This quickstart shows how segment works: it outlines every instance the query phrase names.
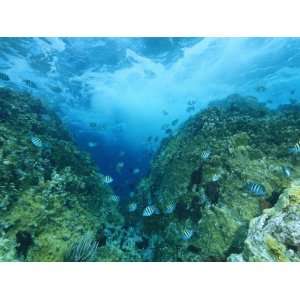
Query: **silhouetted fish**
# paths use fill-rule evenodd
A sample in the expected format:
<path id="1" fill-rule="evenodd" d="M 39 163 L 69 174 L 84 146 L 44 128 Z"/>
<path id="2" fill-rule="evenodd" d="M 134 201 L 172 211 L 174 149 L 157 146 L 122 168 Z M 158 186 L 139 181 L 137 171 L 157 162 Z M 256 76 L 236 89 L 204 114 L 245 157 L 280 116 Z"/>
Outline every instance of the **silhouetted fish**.
<path id="1" fill-rule="evenodd" d="M 196 100 L 189 100 L 187 103 L 188 106 L 194 106 L 196 104 Z"/>
<path id="2" fill-rule="evenodd" d="M 173 134 L 172 133 L 172 129 L 168 128 L 170 129 L 168 129 L 164 132 L 169 135 Z"/>
<path id="3" fill-rule="evenodd" d="M 23 80 L 23 81 L 28 87 L 36 89 L 37 87 L 37 86 L 33 81 L 26 79 Z"/>
<path id="4" fill-rule="evenodd" d="M 172 121 L 171 125 L 173 126 L 178 125 L 176 124 L 180 121 L 177 119 L 176 119 Z"/>
<path id="5" fill-rule="evenodd" d="M 89 125 L 91 128 L 96 128 L 97 127 L 97 123 L 95 122 L 90 122 Z"/>
<path id="6" fill-rule="evenodd" d="M 191 106 L 187 108 L 186 111 L 189 112 L 195 111 L 195 107 L 193 106 Z"/>
<path id="7" fill-rule="evenodd" d="M 267 90 L 265 86 L 263 85 L 259 85 L 256 87 L 256 91 L 259 92 L 265 92 Z"/>
<path id="8" fill-rule="evenodd" d="M 10 79 L 8 75 L 4 73 L 0 72 L 0 80 L 7 81 L 11 80 Z"/>

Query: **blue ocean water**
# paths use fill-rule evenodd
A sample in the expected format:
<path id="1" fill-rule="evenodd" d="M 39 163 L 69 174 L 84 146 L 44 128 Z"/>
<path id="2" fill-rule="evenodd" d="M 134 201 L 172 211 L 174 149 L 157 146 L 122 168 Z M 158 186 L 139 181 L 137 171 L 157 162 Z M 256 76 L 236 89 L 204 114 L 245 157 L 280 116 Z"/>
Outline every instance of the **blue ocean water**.
<path id="1" fill-rule="evenodd" d="M 151 160 L 163 139 L 174 133 L 183 122 L 203 108 L 211 101 L 223 98 L 232 93 L 256 96 L 271 107 L 297 100 L 300 95 L 299 81 L 300 77 L 300 40 L 296 38 L 0 38 L 0 72 L 8 76 L 10 80 L 0 80 L 0 85 L 28 91 L 35 96 L 43 98 L 54 108 L 70 131 L 79 147 L 90 154 L 103 173 L 114 177 L 113 188 L 122 198 L 128 197 L 139 180 L 147 174 Z"/>

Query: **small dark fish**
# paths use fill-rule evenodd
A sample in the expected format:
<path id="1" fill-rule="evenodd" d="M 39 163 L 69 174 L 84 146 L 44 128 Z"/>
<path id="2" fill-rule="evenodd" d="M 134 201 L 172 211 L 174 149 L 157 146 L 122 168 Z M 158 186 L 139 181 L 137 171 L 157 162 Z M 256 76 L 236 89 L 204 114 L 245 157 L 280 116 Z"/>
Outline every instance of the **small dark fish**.
<path id="1" fill-rule="evenodd" d="M 294 105 L 298 103 L 300 101 L 298 99 L 294 98 L 290 98 L 289 100 L 290 104 Z"/>
<path id="2" fill-rule="evenodd" d="M 8 75 L 4 73 L 0 72 L 0 80 L 7 81 L 11 80 L 10 79 Z"/>
<path id="3" fill-rule="evenodd" d="M 36 89 L 37 87 L 37 86 L 33 81 L 26 79 L 22 81 L 30 88 L 32 88 Z"/>
<path id="4" fill-rule="evenodd" d="M 95 122 L 90 122 L 89 125 L 91 128 L 96 128 L 97 127 L 97 123 Z"/>
<path id="5" fill-rule="evenodd" d="M 171 135 L 172 133 L 172 129 L 167 129 L 165 132 L 166 134 Z"/>
<path id="6" fill-rule="evenodd" d="M 193 106 L 191 106 L 187 108 L 186 111 L 189 112 L 195 111 L 195 107 Z"/>
<path id="7" fill-rule="evenodd" d="M 153 137 L 151 136 L 150 135 L 147 139 L 148 142 L 151 142 Z"/>
<path id="8" fill-rule="evenodd" d="M 57 93 L 61 93 L 62 91 L 63 90 L 59 87 L 55 86 L 52 86 L 50 87 L 53 92 Z"/>
<path id="9" fill-rule="evenodd" d="M 294 89 L 290 91 L 290 94 L 293 95 L 295 94 L 295 90 Z"/>
<path id="10" fill-rule="evenodd" d="M 255 195 L 256 196 L 265 196 L 266 194 L 265 187 L 262 185 L 257 183 L 251 182 L 249 183 L 248 183 L 246 187 L 248 192 Z"/>
<path id="11" fill-rule="evenodd" d="M 159 138 L 159 137 L 156 136 L 154 139 L 154 142 L 158 142 Z"/>
<path id="12" fill-rule="evenodd" d="M 163 110 L 162 112 L 165 116 L 169 114 L 166 110 Z"/>
<path id="13" fill-rule="evenodd" d="M 179 121 L 180 120 L 176 119 L 172 121 L 171 124 L 172 126 L 176 126 Z"/>
<path id="14" fill-rule="evenodd" d="M 194 106 L 196 104 L 196 100 L 190 100 L 190 102 L 189 100 L 187 104 L 190 106 Z"/>
<path id="15" fill-rule="evenodd" d="M 264 85 L 260 85 L 256 87 L 256 91 L 259 92 L 265 92 L 267 90 L 265 86 Z"/>

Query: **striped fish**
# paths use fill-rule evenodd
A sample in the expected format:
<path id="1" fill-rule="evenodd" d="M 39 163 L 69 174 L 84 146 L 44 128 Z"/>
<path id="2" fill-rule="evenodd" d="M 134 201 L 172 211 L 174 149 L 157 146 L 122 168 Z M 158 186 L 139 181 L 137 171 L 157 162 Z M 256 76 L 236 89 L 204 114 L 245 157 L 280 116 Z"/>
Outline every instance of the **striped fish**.
<path id="1" fill-rule="evenodd" d="M 11 80 L 10 79 L 8 75 L 4 73 L 0 72 L 0 80 L 7 81 Z"/>
<path id="2" fill-rule="evenodd" d="M 257 196 L 264 196 L 266 194 L 265 187 L 262 185 L 257 183 L 251 182 L 247 184 L 247 188 L 248 192 Z"/>
<path id="3" fill-rule="evenodd" d="M 111 176 L 107 175 L 106 175 L 103 180 L 103 181 L 105 184 L 109 184 L 113 182 L 113 178 Z"/>
<path id="4" fill-rule="evenodd" d="M 111 198 L 112 201 L 115 202 L 119 202 L 120 199 L 119 196 L 115 195 L 112 195 Z"/>
<path id="5" fill-rule="evenodd" d="M 183 233 L 182 234 L 182 239 L 185 241 L 190 240 L 193 235 L 194 231 L 191 229 L 186 229 L 188 228 L 184 229 Z"/>
<path id="6" fill-rule="evenodd" d="M 36 85 L 33 81 L 26 79 L 22 81 L 30 88 L 35 88 L 36 90 L 37 86 Z"/>
<path id="7" fill-rule="evenodd" d="M 151 216 L 158 211 L 157 210 L 157 209 L 155 205 L 149 205 L 151 206 L 147 206 L 144 210 L 142 215 L 145 217 L 147 217 Z"/>
<path id="8" fill-rule="evenodd" d="M 133 202 L 129 204 L 128 207 L 128 211 L 130 212 L 134 212 L 137 208 L 137 203 Z"/>
<path id="9" fill-rule="evenodd" d="M 201 157 L 202 160 L 207 160 L 209 157 L 211 153 L 211 151 L 209 150 L 204 150 L 203 152 L 202 150 Z"/>
<path id="10" fill-rule="evenodd" d="M 299 154 L 300 152 L 300 141 L 297 143 L 292 147 L 288 149 L 288 152 L 294 154 Z"/>
<path id="11" fill-rule="evenodd" d="M 164 212 L 167 214 L 170 214 L 174 212 L 172 211 L 174 211 L 176 207 L 176 203 L 174 202 L 170 202 L 172 203 L 169 203 L 166 207 Z"/>
<path id="12" fill-rule="evenodd" d="M 37 147 L 40 148 L 42 148 L 43 144 L 41 140 L 37 137 L 32 137 L 31 140 L 32 144 Z"/>

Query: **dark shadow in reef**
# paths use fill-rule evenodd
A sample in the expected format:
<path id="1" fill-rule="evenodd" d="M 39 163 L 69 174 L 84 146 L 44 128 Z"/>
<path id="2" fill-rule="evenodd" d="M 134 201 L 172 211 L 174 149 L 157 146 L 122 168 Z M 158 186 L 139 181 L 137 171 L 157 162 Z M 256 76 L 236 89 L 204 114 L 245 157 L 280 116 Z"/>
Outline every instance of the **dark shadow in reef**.
<path id="1" fill-rule="evenodd" d="M 19 257 L 23 257 L 26 259 L 29 248 L 33 245 L 33 241 L 32 237 L 30 233 L 26 231 L 18 231 L 16 235 L 16 240 L 17 244 L 16 249 L 17 254 Z"/>
<path id="2" fill-rule="evenodd" d="M 213 204 L 217 204 L 219 198 L 220 190 L 219 192 L 220 186 L 218 182 L 210 181 L 212 182 L 208 182 L 204 187 L 205 193 L 208 197 L 211 203 Z"/>

